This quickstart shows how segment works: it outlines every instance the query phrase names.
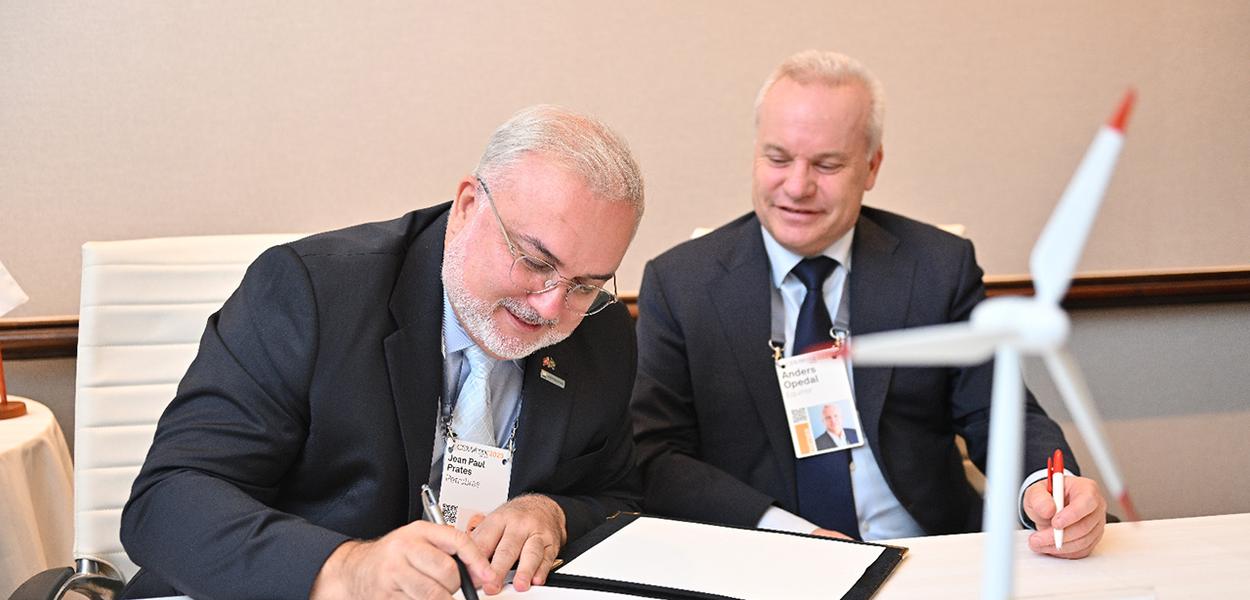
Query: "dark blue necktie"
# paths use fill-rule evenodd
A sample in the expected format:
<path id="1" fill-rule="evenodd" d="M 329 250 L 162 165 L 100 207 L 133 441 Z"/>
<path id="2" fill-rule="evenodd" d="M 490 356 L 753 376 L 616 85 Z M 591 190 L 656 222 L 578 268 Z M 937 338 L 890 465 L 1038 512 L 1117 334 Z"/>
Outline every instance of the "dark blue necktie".
<path id="1" fill-rule="evenodd" d="M 849 471 L 849 451 L 836 451 L 797 460 L 796 472 L 798 487 L 799 515 L 823 528 L 839 531 L 856 539 L 860 537 Z M 804 259 L 790 271 L 805 285 L 806 291 L 797 320 L 791 354 L 796 355 L 827 346 L 832 342 L 831 330 L 833 326 L 829 311 L 824 301 L 822 288 L 825 281 L 838 265 L 834 259 L 822 256 Z"/>

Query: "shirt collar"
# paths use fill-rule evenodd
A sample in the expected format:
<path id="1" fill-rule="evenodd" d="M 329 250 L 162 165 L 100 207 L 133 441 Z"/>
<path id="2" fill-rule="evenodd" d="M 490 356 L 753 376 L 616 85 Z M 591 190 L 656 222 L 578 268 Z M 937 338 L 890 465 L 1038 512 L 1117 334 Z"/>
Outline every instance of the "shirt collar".
<path id="1" fill-rule="evenodd" d="M 774 287 L 780 289 L 783 281 L 790 272 L 804 257 L 785 248 L 775 239 L 765 227 L 761 224 L 765 249 L 769 259 L 771 270 L 771 276 Z M 849 273 L 851 268 L 850 253 L 855 229 L 853 226 L 849 231 L 822 251 L 819 255 L 833 258 Z"/>
<path id="2" fill-rule="evenodd" d="M 444 290 L 443 299 L 443 307 L 442 330 L 445 357 L 450 357 L 476 344 L 463 327 L 453 309 Z M 522 364 L 522 358 L 512 360 L 500 360 L 499 364 L 510 364 L 519 370 L 523 369 Z"/>
<path id="3" fill-rule="evenodd" d="M 450 304 L 448 297 L 444 291 L 443 298 L 443 308 L 442 331 L 446 355 L 450 356 L 476 344 L 463 328 Z"/>

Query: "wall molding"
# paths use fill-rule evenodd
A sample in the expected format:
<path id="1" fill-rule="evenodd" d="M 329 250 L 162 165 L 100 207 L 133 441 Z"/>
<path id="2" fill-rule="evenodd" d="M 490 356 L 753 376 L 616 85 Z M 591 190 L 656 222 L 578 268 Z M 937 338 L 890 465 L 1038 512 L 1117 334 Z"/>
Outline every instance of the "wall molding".
<path id="1" fill-rule="evenodd" d="M 46 317 L 7 319 L 0 319 L 0 350 L 6 360 L 75 357 L 76 353 L 78 332 L 78 317 L 71 315 Z"/>
<path id="2" fill-rule="evenodd" d="M 1160 305 L 1250 301 L 1250 266 L 1173 270 L 1127 271 L 1083 274 L 1075 278 L 1063 302 L 1064 307 L 1070 309 L 1107 308 Z M 5 359 L 15 360 L 75 357 L 77 352 L 78 316 L 53 316 L 15 319 L 0 319 L 0 343 Z M 1033 295 L 1033 282 L 1028 276 L 986 276 L 985 281 L 988 296 L 1017 295 Z M 620 295 L 632 314 L 637 317 L 637 293 L 631 292 Z"/>
<path id="3" fill-rule="evenodd" d="M 1250 301 L 1250 265 L 1193 269 L 1126 271 L 1086 273 L 1075 277 L 1062 303 L 1066 309 L 1113 308 L 1160 305 Z M 985 276 L 986 295 L 990 297 L 1009 295 L 1031 296 L 1035 293 L 1032 280 L 1028 275 L 1010 275 L 1006 276 Z M 637 317 L 637 293 L 625 293 L 620 296 L 630 309 L 631 315 Z"/>

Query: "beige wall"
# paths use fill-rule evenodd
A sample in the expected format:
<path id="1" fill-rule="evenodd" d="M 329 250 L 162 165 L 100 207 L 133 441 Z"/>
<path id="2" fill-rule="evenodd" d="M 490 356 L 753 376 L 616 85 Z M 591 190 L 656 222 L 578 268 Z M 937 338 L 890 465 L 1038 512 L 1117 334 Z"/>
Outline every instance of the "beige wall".
<path id="1" fill-rule="evenodd" d="M 1206 305 L 1079 310 L 1073 313 L 1072 349 L 1086 376 L 1099 409 L 1106 418 L 1108 433 L 1140 512 L 1145 519 L 1250 512 L 1250 496 L 1244 476 L 1250 468 L 1250 369 L 1250 344 L 1244 343 L 1244 332 L 1250 331 L 1250 302 Z M 10 392 L 49 403 L 73 444 L 73 359 L 6 361 Z M 1041 403 L 1063 426 L 1086 475 L 1101 477 L 1039 361 L 1026 361 L 1026 381 Z"/>
<path id="2" fill-rule="evenodd" d="M 620 272 L 622 289 L 636 289 L 643 261 L 682 239 L 697 225 L 717 225 L 749 209 L 750 107 L 759 82 L 780 58 L 805 47 L 837 48 L 857 56 L 875 68 L 887 87 L 886 161 L 871 203 L 935 222 L 964 222 L 989 274 L 1023 273 L 1028 249 L 1094 131 L 1130 83 L 1141 91 L 1127 149 L 1081 268 L 1097 270 L 1246 263 L 1250 258 L 1249 219 L 1250 159 L 1250 4 L 1243 1 L 875 2 L 797 1 L 730 5 L 718 2 L 169 2 L 161 0 L 89 3 L 0 0 L 0 257 L 34 298 L 12 316 L 77 313 L 78 245 L 87 240 L 204 233 L 318 230 L 387 217 L 446 199 L 473 165 L 488 132 L 521 105 L 553 101 L 595 113 L 617 126 L 632 142 L 649 181 L 650 210 Z"/>
<path id="3" fill-rule="evenodd" d="M 1072 313 L 1073 332 L 1070 344 L 1102 415 L 1107 419 L 1107 431 L 1127 483 L 1143 518 L 1157 518 L 1250 512 L 1250 486 L 1242 475 L 1250 471 L 1250 364 L 1250 344 L 1245 343 L 1245 332 L 1250 331 L 1250 302 L 1203 305 L 1079 310 Z M 1102 479 L 1040 361 L 1028 360 L 1024 377 L 1041 403 L 1064 428 L 1084 474 Z"/>
<path id="4" fill-rule="evenodd" d="M 790 1 L 731 5 L 719 2 L 170 2 L 163 0 L 88 3 L 0 0 L 0 257 L 34 298 L 13 317 L 77 313 L 79 245 L 88 240 L 208 233 L 312 231 L 392 216 L 448 198 L 457 180 L 471 169 L 490 130 L 522 105 L 553 101 L 600 115 L 629 138 L 648 178 L 649 212 L 620 272 L 622 290 L 637 289 L 643 261 L 686 237 L 694 226 L 719 224 L 749 209 L 751 102 L 761 79 L 782 57 L 806 47 L 840 48 L 874 67 L 887 88 L 886 162 L 870 203 L 934 222 L 966 224 L 989 274 L 1024 273 L 1029 248 L 1091 136 L 1130 83 L 1141 93 L 1120 168 L 1082 264 L 1083 271 L 1250 263 L 1250 168 L 1250 2 L 1234 1 L 880 2 Z M 1086 312 L 1076 316 L 1074 344 L 1126 459 L 1130 480 L 1147 489 L 1139 504 L 1148 517 L 1250 510 L 1239 474 L 1248 467 L 1246 343 L 1232 334 L 1250 327 L 1244 305 Z M 72 428 L 72 360 L 10 362 L 11 390 L 48 400 Z M 1058 403 L 1034 370 L 1029 380 L 1049 407 Z M 1161 477 L 1150 465 L 1161 461 L 1182 480 Z M 1179 364 L 1165 353 L 1180 343 Z"/>

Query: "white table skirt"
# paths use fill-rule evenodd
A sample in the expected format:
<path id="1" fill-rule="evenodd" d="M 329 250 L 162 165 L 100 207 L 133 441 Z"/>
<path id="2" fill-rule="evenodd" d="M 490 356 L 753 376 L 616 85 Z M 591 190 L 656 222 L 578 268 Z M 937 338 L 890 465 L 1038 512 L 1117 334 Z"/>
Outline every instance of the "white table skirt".
<path id="1" fill-rule="evenodd" d="M 45 569 L 72 565 L 73 524 L 72 503 L 73 475 L 71 458 L 61 428 L 47 407 L 35 401 L 10 395 L 9 399 L 26 402 L 27 415 L 0 421 L 0 598 L 6 598 L 27 578 Z"/>

